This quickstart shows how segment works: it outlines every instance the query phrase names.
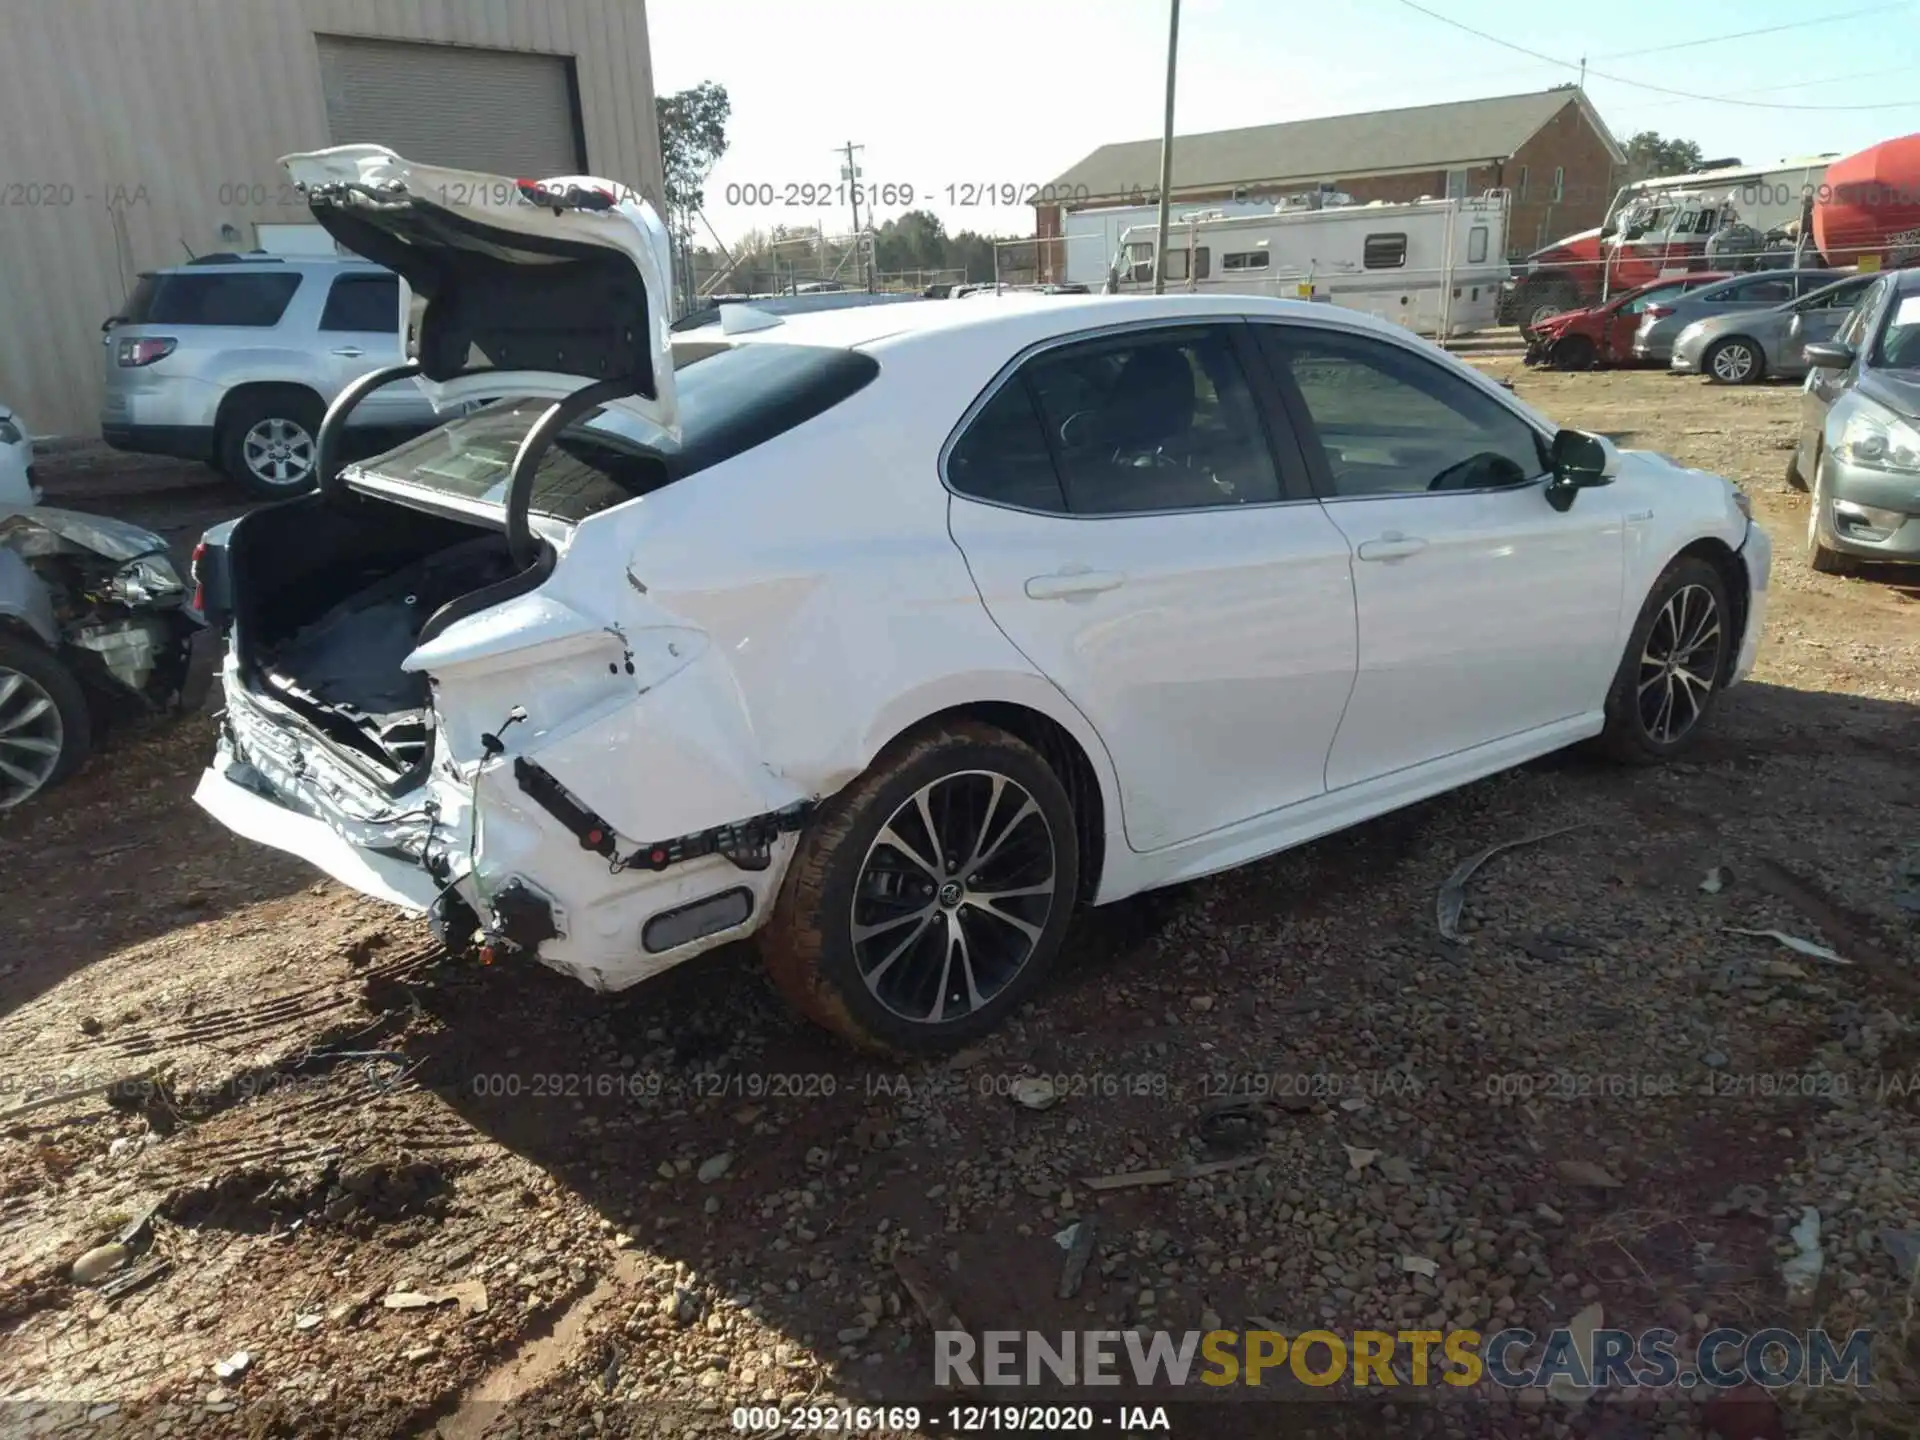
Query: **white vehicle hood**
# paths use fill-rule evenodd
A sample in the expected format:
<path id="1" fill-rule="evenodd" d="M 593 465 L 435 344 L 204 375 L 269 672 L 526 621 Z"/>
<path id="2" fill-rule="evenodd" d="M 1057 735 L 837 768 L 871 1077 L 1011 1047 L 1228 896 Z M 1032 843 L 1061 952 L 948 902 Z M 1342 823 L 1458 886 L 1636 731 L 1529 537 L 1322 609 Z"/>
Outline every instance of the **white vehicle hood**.
<path id="1" fill-rule="evenodd" d="M 282 163 L 307 198 L 315 219 L 345 247 L 399 274 L 411 294 L 403 312 L 406 351 L 421 363 L 420 384 L 438 409 L 472 398 L 507 394 L 556 397 L 596 382 L 630 378 L 633 394 L 608 403 L 670 432 L 677 431 L 670 340 L 671 249 L 666 231 L 652 207 L 631 188 L 597 177 L 563 176 L 526 180 L 418 163 L 378 145 L 348 145 L 283 157 Z"/>

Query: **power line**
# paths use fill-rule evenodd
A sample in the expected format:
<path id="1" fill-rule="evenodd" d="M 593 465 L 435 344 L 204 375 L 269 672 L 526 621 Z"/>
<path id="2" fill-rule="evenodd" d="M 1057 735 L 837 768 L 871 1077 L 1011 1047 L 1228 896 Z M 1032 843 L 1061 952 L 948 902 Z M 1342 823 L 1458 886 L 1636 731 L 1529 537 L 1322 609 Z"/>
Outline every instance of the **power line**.
<path id="1" fill-rule="evenodd" d="M 1903 0 L 1902 3 L 1884 4 L 1834 15 L 1826 15 L 1755 29 L 1621 52 L 1614 52 L 1593 58 L 1604 61 L 1679 50 L 1830 24 L 1887 12 L 1907 9 L 1911 6 Z"/>
<path id="2" fill-rule="evenodd" d="M 1771 103 L 1724 97 L 1703 97 L 1694 92 L 1656 85 L 1606 73 L 1537 51 L 1465 24 L 1410 0 L 1397 0 L 1400 4 L 1443 24 L 1491 43 L 1565 70 L 1580 69 L 1596 78 L 1651 92 L 1707 103 L 1725 104 L 1745 108 L 1794 111 L 1849 112 L 1892 110 L 1920 106 L 1920 100 L 1856 105 L 1802 105 Z"/>
<path id="3" fill-rule="evenodd" d="M 1911 73 L 1911 66 L 1898 66 L 1793 82 L 1774 86 L 1756 87 L 1744 93 L 1761 94 L 1804 88 L 1808 88 L 1868 78 L 1877 78 L 1897 74 L 1906 75 Z M 1643 109 L 1702 100 L 1715 101 L 1732 97 L 1715 95 L 1711 96 L 1689 96 L 1684 99 L 1672 99 L 1639 103 L 1637 108 Z"/>

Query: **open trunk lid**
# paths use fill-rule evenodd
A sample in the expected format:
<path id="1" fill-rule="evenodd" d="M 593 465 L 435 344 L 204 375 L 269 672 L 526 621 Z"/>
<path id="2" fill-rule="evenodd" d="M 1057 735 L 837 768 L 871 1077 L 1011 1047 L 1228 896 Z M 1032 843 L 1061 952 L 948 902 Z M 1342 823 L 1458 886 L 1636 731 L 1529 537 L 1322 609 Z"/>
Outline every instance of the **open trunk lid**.
<path id="1" fill-rule="evenodd" d="M 671 244 L 655 211 L 637 192 L 609 180 L 578 176 L 519 179 L 411 162 L 380 145 L 347 145 L 284 157 L 282 163 L 306 195 L 314 217 L 341 245 L 401 275 L 414 302 L 403 309 L 406 353 L 419 361 L 421 385 L 443 411 L 469 398 L 507 394 L 558 399 L 591 383 L 630 381 L 630 392 L 604 402 L 674 435 L 677 431 L 670 335 Z"/>

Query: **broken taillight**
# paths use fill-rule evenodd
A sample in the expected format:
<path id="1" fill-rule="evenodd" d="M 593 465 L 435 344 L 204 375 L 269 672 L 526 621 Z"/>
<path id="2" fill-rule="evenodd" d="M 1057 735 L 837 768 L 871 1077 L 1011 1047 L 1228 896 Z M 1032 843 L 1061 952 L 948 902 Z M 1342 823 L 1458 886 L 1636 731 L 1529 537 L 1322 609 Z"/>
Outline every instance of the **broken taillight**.
<path id="1" fill-rule="evenodd" d="M 116 352 L 117 365 L 124 368 L 135 368 L 151 364 L 172 353 L 178 345 L 174 338 L 151 337 L 125 339 L 119 340 Z"/>
<path id="2" fill-rule="evenodd" d="M 195 545 L 191 555 L 190 566 L 190 578 L 193 586 L 191 602 L 191 609 L 197 613 L 205 614 L 205 588 L 202 570 L 202 562 L 207 550 L 204 540 Z"/>

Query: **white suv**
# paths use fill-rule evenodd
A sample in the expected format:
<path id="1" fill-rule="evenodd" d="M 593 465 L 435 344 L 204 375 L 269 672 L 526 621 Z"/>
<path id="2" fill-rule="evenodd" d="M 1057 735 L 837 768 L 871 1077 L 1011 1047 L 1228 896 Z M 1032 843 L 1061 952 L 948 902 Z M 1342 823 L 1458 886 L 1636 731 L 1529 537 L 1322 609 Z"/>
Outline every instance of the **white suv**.
<path id="1" fill-rule="evenodd" d="M 143 275 L 122 311 L 104 324 L 105 391 L 101 415 L 102 437 L 115 448 L 209 462 L 258 497 L 283 498 L 311 488 L 319 422 L 330 401 L 358 376 L 402 358 L 401 291 L 395 274 L 359 259 L 287 258 L 221 254 Z M 402 438 L 436 422 L 432 405 L 415 385 L 388 386 L 357 409 L 352 420 L 363 438 Z"/>

